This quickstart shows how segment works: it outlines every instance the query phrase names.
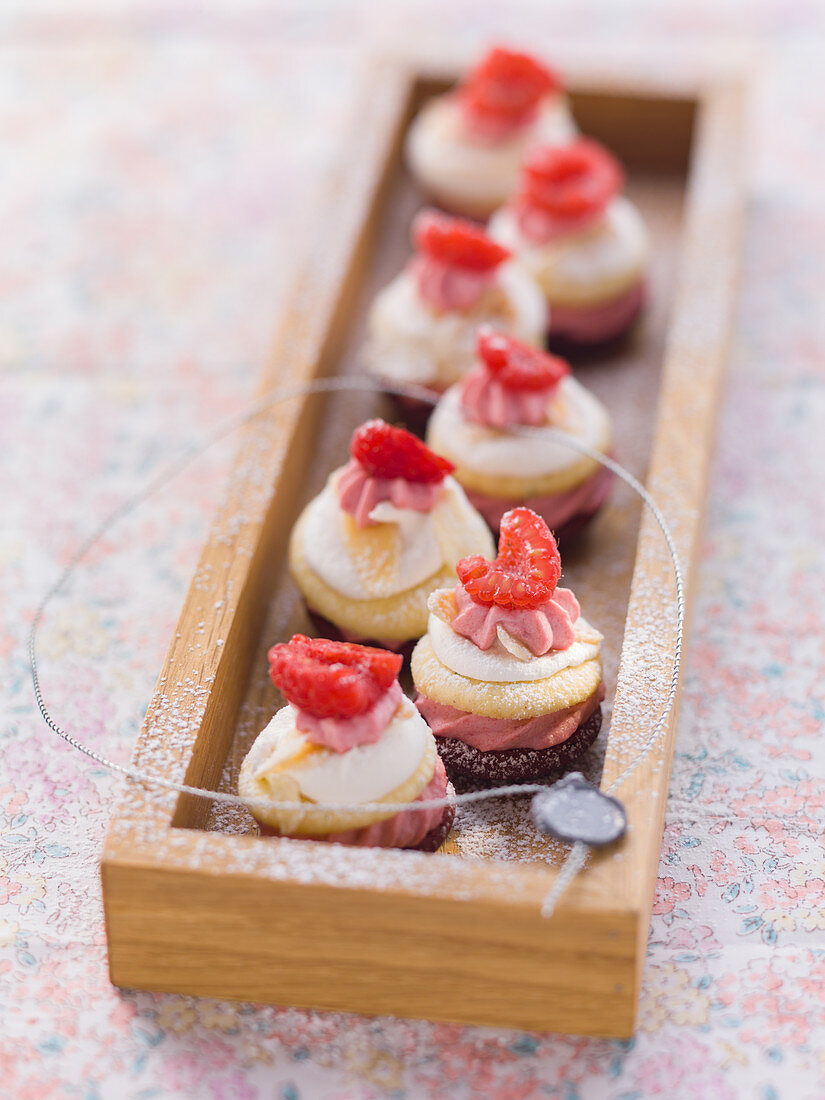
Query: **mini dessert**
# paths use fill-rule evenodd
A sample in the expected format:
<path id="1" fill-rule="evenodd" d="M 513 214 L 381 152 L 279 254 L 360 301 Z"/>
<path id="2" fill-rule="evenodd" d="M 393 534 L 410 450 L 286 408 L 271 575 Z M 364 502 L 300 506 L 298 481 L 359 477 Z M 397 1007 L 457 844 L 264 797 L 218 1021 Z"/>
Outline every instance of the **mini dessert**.
<path id="1" fill-rule="evenodd" d="M 397 682 L 402 657 L 382 650 L 296 635 L 287 644 L 275 645 L 269 652 L 271 678 L 288 701 L 257 738 L 241 766 L 238 792 L 250 802 L 250 810 L 262 825 L 262 832 L 362 846 L 438 849 L 452 826 L 454 806 L 405 811 L 325 810 L 317 803 L 410 803 L 444 798 L 449 793 L 446 775 L 431 732 Z M 302 803 L 298 808 L 280 809 L 265 805 L 274 800 Z"/>
<path id="2" fill-rule="evenodd" d="M 433 731 L 448 773 L 488 784 L 517 782 L 564 771 L 579 760 L 599 734 L 604 693 L 600 647 L 602 636 L 581 617 L 578 602 L 570 590 L 557 587 L 562 569 L 556 543 L 543 520 L 529 509 L 518 507 L 503 517 L 498 556 L 492 563 L 478 554 L 458 562 L 459 585 L 431 595 L 428 631 L 413 650 L 412 671 L 417 691 L 416 704 Z"/>
<path id="3" fill-rule="evenodd" d="M 416 252 L 407 267 L 375 298 L 368 320 L 369 339 L 366 354 L 371 371 L 393 383 L 413 383 L 439 394 L 473 366 L 475 331 L 485 321 L 530 343 L 542 343 L 547 312 L 541 291 L 527 271 L 510 260 L 510 253 L 487 236 L 482 227 L 432 211 L 422 211 L 413 222 L 412 237 Z"/>
<path id="4" fill-rule="evenodd" d="M 549 429 L 559 429 L 604 454 L 610 452 L 611 424 L 603 405 L 571 376 L 567 362 L 486 327 L 479 330 L 477 340 L 478 366 L 442 396 L 429 422 L 427 444 L 454 463 L 454 475 L 466 491 L 468 498 L 496 531 L 504 514 L 517 505 L 525 505 L 541 515 L 557 536 L 568 537 L 584 526 L 604 503 L 614 478 L 611 472 L 595 460 L 553 438 Z"/>
<path id="5" fill-rule="evenodd" d="M 490 235 L 513 252 L 536 279 L 544 292 L 549 309 L 549 334 L 581 344 L 594 344 L 613 338 L 628 328 L 644 303 L 648 242 L 646 230 L 636 206 L 620 194 L 624 176 L 620 164 L 606 149 L 592 140 L 580 139 L 564 147 L 542 146 L 531 151 L 525 159 L 520 185 L 514 197 L 490 221 Z"/>
<path id="6" fill-rule="evenodd" d="M 520 164 L 526 152 L 536 144 L 563 144 L 574 138 L 577 132 L 559 76 L 538 60 L 526 54 L 498 47 L 491 49 L 454 90 L 428 102 L 411 125 L 406 144 L 406 158 L 411 174 L 436 203 L 449 210 L 484 220 L 510 197 L 517 184 Z"/>
<path id="7" fill-rule="evenodd" d="M 372 640 L 397 651 L 423 634 L 427 625 L 427 598 L 432 591 L 455 579 L 455 562 L 467 553 L 492 552 L 493 543 L 486 525 L 451 474 L 452 464 L 432 451 L 411 433 L 374 419 L 357 428 L 352 438 L 349 463 L 331 474 L 323 491 L 306 506 L 293 531 L 289 551 L 290 569 L 320 632 L 350 641 Z"/>

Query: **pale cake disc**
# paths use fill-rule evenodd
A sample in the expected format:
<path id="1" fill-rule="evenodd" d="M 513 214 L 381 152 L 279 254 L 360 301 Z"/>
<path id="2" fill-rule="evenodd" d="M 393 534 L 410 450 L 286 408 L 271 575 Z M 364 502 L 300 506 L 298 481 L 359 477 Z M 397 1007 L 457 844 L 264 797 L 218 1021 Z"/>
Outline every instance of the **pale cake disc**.
<path id="1" fill-rule="evenodd" d="M 285 772 L 274 785 L 271 776 L 266 783 L 255 775 L 275 746 L 278 731 L 268 727 L 257 738 L 243 762 L 238 779 L 238 793 L 251 803 L 250 810 L 258 820 L 281 833 L 300 836 L 317 836 L 363 828 L 394 816 L 397 811 L 368 813 L 361 811 L 339 812 L 316 809 L 311 801 L 302 799 L 296 781 Z M 434 775 L 437 753 L 434 737 L 430 736 L 427 741 L 425 752 L 417 769 L 406 781 L 375 802 L 398 803 L 411 803 L 418 798 Z M 266 803 L 276 798 L 286 801 L 301 801 L 303 807 L 289 810 L 267 809 L 254 805 L 256 799 Z"/>
<path id="2" fill-rule="evenodd" d="M 441 663 L 434 651 L 429 636 L 425 635 L 416 645 L 411 660 L 412 674 L 417 690 L 435 702 L 490 718 L 524 720 L 581 704 L 597 690 L 602 680 L 602 663 L 600 658 L 593 658 L 577 666 L 565 669 L 545 679 L 526 682 L 496 683 L 474 680 L 454 672 Z"/>

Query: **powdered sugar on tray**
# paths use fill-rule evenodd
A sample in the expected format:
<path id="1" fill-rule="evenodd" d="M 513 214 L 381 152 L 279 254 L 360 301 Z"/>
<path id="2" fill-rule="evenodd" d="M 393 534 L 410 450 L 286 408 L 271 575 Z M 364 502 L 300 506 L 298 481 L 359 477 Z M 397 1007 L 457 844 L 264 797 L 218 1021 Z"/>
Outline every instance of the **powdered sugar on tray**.
<path id="1" fill-rule="evenodd" d="M 350 433 L 366 417 L 388 413 L 386 399 L 371 393 L 355 392 L 308 398 L 324 406 L 324 431 L 316 436 L 314 456 L 308 472 L 288 464 L 286 442 L 300 404 L 292 400 L 265 413 L 246 428 L 236 464 L 209 541 L 222 552 L 201 561 L 191 590 L 203 599 L 189 620 L 195 627 L 172 651 L 135 759 L 141 770 L 172 780 L 215 785 L 216 789 L 235 793 L 238 769 L 247 749 L 281 702 L 267 675 L 266 650 L 273 642 L 312 630 L 301 601 L 281 563 L 282 543 L 302 504 L 321 488 L 330 470 L 345 461 Z M 202 871 L 219 866 L 232 873 L 257 874 L 274 880 L 386 889 L 446 890 L 453 897 L 472 890 L 472 870 L 480 865 L 511 892 L 520 888 L 508 865 L 523 863 L 559 865 L 568 847 L 537 833 L 529 817 L 529 799 L 519 798 L 461 805 L 444 851 L 460 859 L 409 852 L 373 850 L 259 837 L 256 823 L 243 807 L 205 802 L 127 781 L 110 833 L 111 844 L 140 850 L 156 861 Z M 607 692 L 602 733 L 588 754 L 583 771 L 595 782 L 615 776 L 643 749 L 664 704 L 671 679 L 675 615 L 672 568 L 661 534 L 646 522 L 642 548 L 652 564 L 646 584 L 637 582 L 631 601 L 633 629 L 624 634 L 639 528 L 640 502 L 621 484 L 588 533 L 561 548 L 565 585 L 575 589 L 586 618 L 605 635 L 603 651 Z M 580 377 L 609 408 L 614 421 L 617 459 L 638 476 L 647 466 L 662 350 L 658 337 L 616 353 L 615 361 L 582 365 Z M 254 647 L 255 661 L 235 718 L 217 719 L 213 685 L 218 684 L 225 701 L 237 685 L 223 680 L 220 667 L 236 668 L 238 645 L 231 630 L 243 588 L 243 573 L 254 554 L 262 515 L 271 503 L 274 484 L 284 487 L 298 477 L 306 483 L 300 496 L 279 511 L 281 545 L 266 582 L 271 589 L 266 624 Z M 206 716 L 221 775 L 189 765 L 207 756 L 195 742 Z M 363 310 L 343 356 L 342 373 L 361 374 L 358 348 L 363 334 Z M 379 256 L 363 299 L 390 276 L 396 260 Z M 678 479 L 652 488 L 662 502 L 683 497 L 684 486 Z M 294 331 L 296 357 L 317 318 L 308 315 Z M 175 678 L 175 666 L 189 665 L 194 647 L 203 656 L 196 675 Z M 673 517 L 678 544 L 694 518 L 688 512 Z M 652 804 L 660 795 L 649 782 L 641 795 Z M 661 758 L 656 750 L 645 765 L 648 779 Z M 404 220 L 395 206 L 395 227 L 385 227 L 390 240 Z M 665 204 L 660 216 L 672 217 L 672 207 Z M 654 298 L 651 309 L 662 310 L 665 303 Z"/>

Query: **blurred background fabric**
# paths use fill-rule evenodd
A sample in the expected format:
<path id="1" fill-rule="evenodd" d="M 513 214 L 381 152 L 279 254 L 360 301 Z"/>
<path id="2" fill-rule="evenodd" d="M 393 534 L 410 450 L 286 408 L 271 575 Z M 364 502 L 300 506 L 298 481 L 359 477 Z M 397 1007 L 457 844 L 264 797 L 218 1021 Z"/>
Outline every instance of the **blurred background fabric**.
<path id="1" fill-rule="evenodd" d="M 820 478 L 825 458 L 825 205 L 825 9 L 813 0 L 603 0 L 338 3 L 7 2 L 0 11 L 0 414 L 3 523 L 0 529 L 0 634 L 5 710 L 0 749 L 0 1092 L 16 1100 L 177 1097 L 211 1100 L 409 1100 L 420 1097 L 603 1100 L 820 1100 L 825 1094 L 825 640 L 825 512 Z M 94 524 L 166 461 L 249 400 L 310 221 L 315 182 L 336 156 L 368 55 L 391 48 L 478 50 L 499 37 L 537 49 L 563 67 L 566 50 L 638 48 L 655 68 L 675 52 L 697 64 L 745 50 L 754 60 L 749 204 L 738 315 L 720 416 L 671 793 L 636 1038 L 620 1042 L 303 1011 L 114 990 L 108 982 L 97 860 L 120 783 L 54 738 L 34 712 L 24 646 L 27 622 L 48 585 Z M 127 760 L 231 453 L 221 447 L 108 536 L 49 617 L 42 640 L 44 687 L 59 719 L 88 741 Z"/>

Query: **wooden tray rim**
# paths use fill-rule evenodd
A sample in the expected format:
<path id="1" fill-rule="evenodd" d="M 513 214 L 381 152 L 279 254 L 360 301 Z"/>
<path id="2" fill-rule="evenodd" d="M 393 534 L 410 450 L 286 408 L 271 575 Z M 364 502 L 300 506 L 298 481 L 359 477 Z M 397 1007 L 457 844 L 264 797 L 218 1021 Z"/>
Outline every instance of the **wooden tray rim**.
<path id="1" fill-rule="evenodd" d="M 695 98 L 697 118 L 685 188 L 685 240 L 660 389 L 648 484 L 655 498 L 673 499 L 673 467 L 684 459 L 682 441 L 662 438 L 662 415 L 680 395 L 676 360 L 694 362 L 708 399 L 690 415 L 701 422 L 705 443 L 686 516 L 672 516 L 689 588 L 708 462 L 713 404 L 730 323 L 743 185 L 741 152 L 721 145 L 718 131 L 730 132 L 731 119 L 742 134 L 744 83 L 726 72 L 723 79 L 694 81 L 677 72 L 664 84 L 636 73 L 607 77 L 579 68 L 572 78 L 573 90 L 614 94 Z M 461 905 L 480 904 L 535 912 L 557 872 L 550 866 L 491 861 L 479 862 L 449 855 L 430 856 L 412 852 L 356 850 L 305 841 L 272 840 L 203 832 L 173 825 L 180 804 L 176 795 L 128 783 L 107 837 L 103 858 L 104 892 L 107 873 L 119 869 L 263 879 L 322 891 L 329 888 L 438 899 Z M 558 910 L 563 921 L 600 916 L 620 926 L 627 917 L 638 944 L 646 933 L 662 831 L 661 823 L 650 829 L 631 866 L 599 855 L 571 887 Z M 305 350 L 329 343 L 329 335 L 318 319 L 338 309 L 335 273 L 345 269 L 350 256 L 364 245 L 358 218 L 342 227 L 332 260 L 325 240 L 327 279 L 318 287 L 320 237 L 310 244 L 308 263 L 298 278 L 278 346 L 292 345 L 298 377 L 312 373 Z M 434 71 L 383 63 L 382 72 L 391 74 L 381 104 L 371 91 L 359 110 L 359 133 L 371 135 L 373 148 L 388 147 L 406 107 L 411 81 L 430 78 Z M 642 580 L 663 574 L 662 548 L 650 514 L 644 515 L 640 531 L 627 621 L 644 627 Z M 690 330 L 691 306 L 702 280 L 709 281 L 701 251 L 713 231 L 722 233 L 724 264 L 709 276 L 717 291 L 716 308 L 698 335 Z M 191 626 L 184 609 L 136 749 L 136 763 L 151 762 L 147 748 L 159 710 L 167 709 L 172 665 Z M 663 820 L 676 716 L 674 709 L 658 768 L 656 820 Z M 364 153 L 365 168 L 349 186 L 360 195 L 359 210 L 380 190 L 381 180 L 368 170 L 374 162 Z M 201 683 L 207 698 L 220 687 L 220 651 L 205 668 Z M 206 705 L 202 697 L 181 706 L 181 717 L 199 728 Z M 180 781 L 192 771 L 192 753 L 171 763 L 163 778 Z M 613 726 L 621 725 L 626 676 L 624 662 L 618 678 Z M 295 429 L 298 413 L 286 418 L 279 413 L 265 417 L 250 438 L 269 421 Z M 317 286 L 315 317 L 306 308 L 308 271 Z M 632 827 L 628 849 L 640 832 L 633 805 L 639 791 L 629 791 Z M 277 384 L 272 363 L 262 374 L 259 394 Z M 376 883 L 363 884 L 365 863 L 376 872 Z M 340 175 L 334 176 L 327 193 L 340 193 Z M 731 175 L 728 189 L 719 188 L 720 171 Z M 228 515 L 225 508 L 211 530 L 219 532 Z M 214 629 L 225 634 L 232 624 L 224 618 Z M 606 758 L 603 786 L 612 774 Z M 199 584 L 200 566 L 189 593 Z"/>

